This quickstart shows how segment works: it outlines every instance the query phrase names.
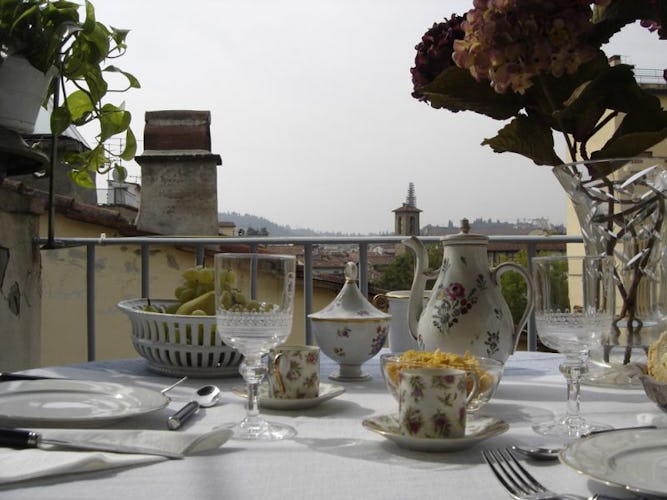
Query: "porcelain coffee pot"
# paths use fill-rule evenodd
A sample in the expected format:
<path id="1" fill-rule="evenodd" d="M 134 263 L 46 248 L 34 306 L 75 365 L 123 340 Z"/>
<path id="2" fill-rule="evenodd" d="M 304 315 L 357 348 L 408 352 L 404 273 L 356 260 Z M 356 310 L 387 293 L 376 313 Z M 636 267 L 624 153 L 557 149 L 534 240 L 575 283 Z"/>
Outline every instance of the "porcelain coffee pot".
<path id="1" fill-rule="evenodd" d="M 504 362 L 515 350 L 520 334 L 533 308 L 533 289 L 531 280 L 526 270 L 518 264 L 509 262 L 490 268 L 487 251 L 488 237 L 469 233 L 468 221 L 463 219 L 461 233 L 443 237 L 443 260 L 429 301 L 423 306 L 423 297 L 426 281 L 437 276 L 428 271 L 428 257 L 426 249 L 422 242 L 414 236 L 401 242 L 415 252 L 415 271 L 408 308 L 408 328 L 421 349 L 431 351 L 436 349 L 463 354 L 469 350 L 473 355 L 491 358 Z M 514 325 L 510 310 L 500 290 L 500 275 L 509 270 L 518 271 L 527 283 L 527 305 L 518 324 Z"/>

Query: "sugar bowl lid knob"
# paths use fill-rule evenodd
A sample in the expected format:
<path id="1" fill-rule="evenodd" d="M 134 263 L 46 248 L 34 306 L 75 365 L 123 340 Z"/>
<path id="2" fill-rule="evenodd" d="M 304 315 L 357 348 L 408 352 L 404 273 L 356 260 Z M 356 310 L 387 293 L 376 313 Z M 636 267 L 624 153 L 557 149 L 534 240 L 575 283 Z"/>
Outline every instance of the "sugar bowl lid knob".
<path id="1" fill-rule="evenodd" d="M 356 281 L 358 276 L 358 270 L 357 265 L 353 262 L 347 262 L 344 267 L 344 274 L 347 282 L 348 281 Z"/>

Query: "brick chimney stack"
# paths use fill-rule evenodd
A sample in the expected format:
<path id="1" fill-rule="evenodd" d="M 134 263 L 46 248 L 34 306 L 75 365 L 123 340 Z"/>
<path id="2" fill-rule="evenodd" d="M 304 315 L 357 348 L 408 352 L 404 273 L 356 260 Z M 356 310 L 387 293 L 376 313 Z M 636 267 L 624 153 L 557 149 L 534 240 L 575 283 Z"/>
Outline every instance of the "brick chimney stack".
<path id="1" fill-rule="evenodd" d="M 166 235 L 195 236 L 218 236 L 217 166 L 222 164 L 221 156 L 211 153 L 210 124 L 210 111 L 169 110 L 145 112 L 144 153 L 135 158 L 141 167 L 141 199 L 136 224 L 139 230 Z"/>

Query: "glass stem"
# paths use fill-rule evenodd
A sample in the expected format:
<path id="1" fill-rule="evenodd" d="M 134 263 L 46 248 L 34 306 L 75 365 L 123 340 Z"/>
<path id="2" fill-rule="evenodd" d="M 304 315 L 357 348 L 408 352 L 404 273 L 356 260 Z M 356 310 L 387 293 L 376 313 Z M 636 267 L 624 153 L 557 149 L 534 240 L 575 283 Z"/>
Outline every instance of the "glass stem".
<path id="1" fill-rule="evenodd" d="M 247 385 L 248 400 L 246 410 L 246 419 L 253 420 L 258 418 L 259 414 L 259 385 L 264 377 L 266 370 L 261 361 L 261 356 L 246 356 L 241 366 L 241 372 Z"/>
<path id="2" fill-rule="evenodd" d="M 561 364 L 560 369 L 567 381 L 567 401 L 566 416 L 563 422 L 572 427 L 577 427 L 581 424 L 580 405 L 581 379 L 587 371 L 586 355 L 580 356 L 567 356 L 566 360 Z"/>

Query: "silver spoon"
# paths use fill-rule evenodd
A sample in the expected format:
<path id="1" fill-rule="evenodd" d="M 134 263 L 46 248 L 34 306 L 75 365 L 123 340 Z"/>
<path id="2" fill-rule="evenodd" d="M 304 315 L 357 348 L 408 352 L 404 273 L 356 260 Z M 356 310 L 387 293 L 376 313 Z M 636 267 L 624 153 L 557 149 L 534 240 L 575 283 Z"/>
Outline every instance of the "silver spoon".
<path id="1" fill-rule="evenodd" d="M 512 446 L 512 449 L 526 456 L 536 460 L 557 460 L 560 452 L 565 448 L 561 447 L 532 447 Z"/>
<path id="2" fill-rule="evenodd" d="M 213 385 L 207 385 L 202 387 L 196 391 L 196 399 L 200 407 L 209 407 L 214 406 L 218 402 L 222 395 L 221 390 L 217 386 Z"/>
<path id="3" fill-rule="evenodd" d="M 175 430 L 181 427 L 183 423 L 193 415 L 197 413 L 201 407 L 205 408 L 214 406 L 219 400 L 222 394 L 218 387 L 214 385 L 207 385 L 200 388 L 196 391 L 195 399 L 189 402 L 171 416 L 168 418 L 167 425 L 170 430 Z"/>

